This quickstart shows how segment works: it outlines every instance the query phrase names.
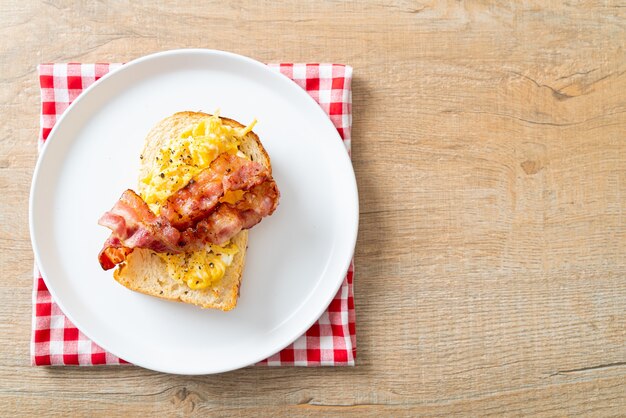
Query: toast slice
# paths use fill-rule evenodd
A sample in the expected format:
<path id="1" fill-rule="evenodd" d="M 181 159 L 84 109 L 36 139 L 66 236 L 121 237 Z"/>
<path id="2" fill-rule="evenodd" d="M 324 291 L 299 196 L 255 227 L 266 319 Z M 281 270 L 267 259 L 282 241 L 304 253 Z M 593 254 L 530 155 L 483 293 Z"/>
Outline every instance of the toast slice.
<path id="1" fill-rule="evenodd" d="M 231 240 L 239 248 L 239 252 L 235 254 L 232 264 L 227 268 L 223 278 L 214 285 L 202 290 L 195 290 L 169 276 L 165 262 L 151 250 L 136 248 L 118 268 L 114 273 L 114 279 L 129 289 L 149 295 L 196 305 L 205 308 L 212 308 L 227 311 L 233 309 L 237 303 L 247 247 L 248 231 L 244 229 Z M 170 138 L 179 136 L 191 126 L 212 115 L 199 112 L 179 112 L 159 122 L 149 133 L 146 139 L 140 171 L 140 178 L 144 177 L 149 171 L 159 151 Z M 261 163 L 271 171 L 270 160 L 257 135 L 251 131 L 241 139 L 240 150 L 254 161 Z M 245 127 L 235 120 L 220 117 L 223 124 L 239 128 Z M 138 188 L 140 195 L 146 186 L 140 182 Z"/>

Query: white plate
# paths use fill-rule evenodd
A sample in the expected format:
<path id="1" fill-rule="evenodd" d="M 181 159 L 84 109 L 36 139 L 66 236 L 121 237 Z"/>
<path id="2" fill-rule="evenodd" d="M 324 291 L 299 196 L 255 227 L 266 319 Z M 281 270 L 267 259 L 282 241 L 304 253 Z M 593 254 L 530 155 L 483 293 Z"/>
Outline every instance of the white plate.
<path id="1" fill-rule="evenodd" d="M 347 153 L 329 118 L 307 93 L 287 78 L 246 57 L 214 50 L 175 50 L 142 57 L 105 76 L 85 91 L 65 112 L 52 131 L 35 169 L 30 198 L 30 230 L 36 261 L 54 298 L 71 321 L 95 342 L 115 355 L 142 367 L 170 373 L 189 374 L 219 373 L 252 364 L 277 352 L 299 337 L 322 314 L 339 288 L 353 253 L 358 227 L 358 202 L 355 178 Z M 162 300 L 133 292 L 114 282 L 111 271 L 103 272 L 96 257 L 110 231 L 96 224 L 99 217 L 113 205 L 124 189 L 136 187 L 140 152 L 149 129 L 161 119 L 181 110 L 213 111 L 219 107 L 221 114 L 246 124 L 256 117 L 259 122 L 255 128 L 272 160 L 274 176 L 282 195 L 278 210 L 250 231 L 249 247 L 238 306 L 232 311 L 201 310 L 195 306 Z"/>

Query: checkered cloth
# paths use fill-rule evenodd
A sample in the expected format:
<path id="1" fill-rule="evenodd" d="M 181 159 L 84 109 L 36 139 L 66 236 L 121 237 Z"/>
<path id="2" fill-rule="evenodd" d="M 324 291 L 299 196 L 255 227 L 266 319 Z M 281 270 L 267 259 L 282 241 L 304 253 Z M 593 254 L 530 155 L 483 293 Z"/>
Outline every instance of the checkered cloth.
<path id="1" fill-rule="evenodd" d="M 355 317 L 353 293 L 353 264 L 351 263 L 342 285 L 327 309 L 315 324 L 292 344 L 258 364 L 273 366 L 327 366 L 354 365 L 356 352 Z M 127 362 L 107 352 L 90 340 L 73 325 L 53 300 L 37 268 L 35 266 L 33 297 L 33 331 L 31 345 L 31 357 L 33 365 L 100 365 L 123 364 Z M 304 89 L 317 101 L 330 118 L 342 138 L 349 154 L 351 145 L 351 87 L 352 67 L 335 64 L 270 64 L 270 68 L 287 76 Z M 110 71 L 118 68 L 122 64 L 88 64 L 71 63 L 67 64 L 44 64 L 39 66 L 39 73 L 42 103 L 41 110 L 39 150 L 46 140 L 57 119 L 83 90 Z"/>

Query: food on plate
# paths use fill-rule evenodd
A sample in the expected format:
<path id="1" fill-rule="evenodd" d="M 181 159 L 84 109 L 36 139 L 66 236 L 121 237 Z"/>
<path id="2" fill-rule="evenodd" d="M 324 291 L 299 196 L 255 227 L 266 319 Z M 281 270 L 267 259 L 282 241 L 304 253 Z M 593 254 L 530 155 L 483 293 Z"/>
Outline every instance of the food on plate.
<path id="1" fill-rule="evenodd" d="M 100 218 L 99 224 L 112 230 L 98 257 L 103 269 L 108 270 L 118 266 L 113 275 L 119 283 L 132 290 L 158 297 L 228 311 L 236 306 L 247 247 L 248 230 L 275 211 L 280 194 L 272 175 L 270 160 L 257 135 L 252 131 L 255 122 L 245 126 L 231 119 L 198 112 L 179 112 L 161 121 L 148 134 L 140 160 L 140 178 L 137 191 L 126 190 L 112 208 Z"/>

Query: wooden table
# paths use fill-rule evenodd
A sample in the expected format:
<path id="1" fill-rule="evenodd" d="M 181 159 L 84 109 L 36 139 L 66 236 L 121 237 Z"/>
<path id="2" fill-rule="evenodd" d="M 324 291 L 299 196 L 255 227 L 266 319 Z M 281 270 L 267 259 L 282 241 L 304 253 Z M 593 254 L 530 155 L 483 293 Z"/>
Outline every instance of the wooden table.
<path id="1" fill-rule="evenodd" d="M 182 2 L 165 6 L 148 1 L 119 2 L 2 1 L 0 16 L 0 179 L 1 198 L 0 313 L 0 415 L 69 414 L 99 415 L 212 413 L 220 416 L 369 415 L 617 415 L 626 413 L 626 9 L 623 2 L 526 2 L 522 5 L 485 2 L 287 2 Z M 264 61 L 333 61 L 355 66 L 353 156 L 360 193 L 361 221 L 356 254 L 356 291 L 358 351 L 357 368 L 249 368 L 216 376 L 194 377 L 164 375 L 134 367 L 36 368 L 29 366 L 32 256 L 28 231 L 27 200 L 36 154 L 39 100 L 36 67 L 39 62 L 121 62 L 153 52 L 182 47 L 222 48 Z"/>

